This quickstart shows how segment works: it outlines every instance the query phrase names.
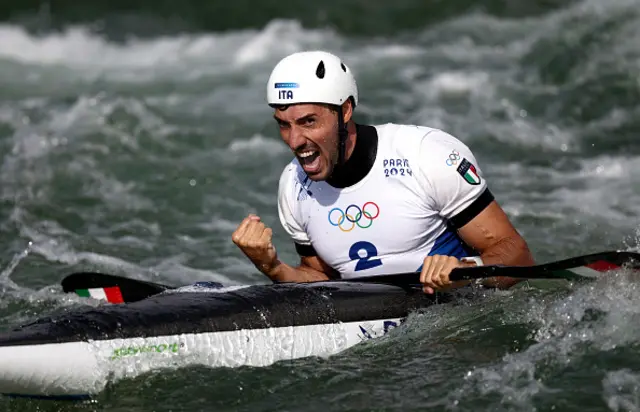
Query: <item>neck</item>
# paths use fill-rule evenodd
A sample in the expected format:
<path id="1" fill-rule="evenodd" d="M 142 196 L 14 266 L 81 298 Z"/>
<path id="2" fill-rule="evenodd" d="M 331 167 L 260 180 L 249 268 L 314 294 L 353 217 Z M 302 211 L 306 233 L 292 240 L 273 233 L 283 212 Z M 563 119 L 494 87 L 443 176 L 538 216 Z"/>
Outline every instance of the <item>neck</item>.
<path id="1" fill-rule="evenodd" d="M 345 145 L 345 164 L 350 159 L 354 151 L 356 145 L 357 137 L 357 131 L 358 127 L 354 121 L 350 120 L 347 124 L 347 137 Z"/>
<path id="2" fill-rule="evenodd" d="M 378 136 L 375 128 L 371 126 L 361 125 L 356 125 L 352 120 L 347 124 L 348 134 L 345 150 L 345 163 L 341 165 L 336 166 L 332 174 L 327 181 L 329 185 L 339 188 L 343 188 L 351 186 L 362 180 L 370 171 L 375 161 L 377 150 Z"/>

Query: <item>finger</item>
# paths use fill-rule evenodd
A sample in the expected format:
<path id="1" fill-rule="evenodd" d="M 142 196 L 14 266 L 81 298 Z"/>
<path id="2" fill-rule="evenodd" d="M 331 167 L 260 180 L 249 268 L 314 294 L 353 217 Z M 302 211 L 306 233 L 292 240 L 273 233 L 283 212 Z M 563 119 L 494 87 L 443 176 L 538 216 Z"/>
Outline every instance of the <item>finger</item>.
<path id="1" fill-rule="evenodd" d="M 446 271 L 446 266 L 448 258 L 447 256 L 435 255 L 432 260 L 432 264 L 430 268 L 430 274 L 429 281 L 427 285 L 435 289 L 441 288 L 444 284 L 444 279 L 447 276 L 442 274 Z"/>
<path id="2" fill-rule="evenodd" d="M 238 227 L 232 235 L 232 239 L 234 243 L 238 244 L 243 238 L 252 220 L 250 216 L 252 215 L 248 216 L 240 223 Z"/>
<path id="3" fill-rule="evenodd" d="M 265 226 L 262 222 L 252 221 L 247 230 L 246 236 L 250 241 L 257 242 L 259 241 L 265 228 Z"/>
<path id="4" fill-rule="evenodd" d="M 439 284 L 439 273 L 441 266 L 441 264 L 437 258 L 434 258 L 430 267 L 428 277 L 428 282 L 425 284 L 435 289 L 438 288 Z"/>
<path id="5" fill-rule="evenodd" d="M 429 268 L 431 264 L 431 258 L 432 257 L 428 256 L 423 260 L 423 263 L 419 279 L 421 284 L 422 283 L 426 283 L 427 279 L 427 275 L 429 271 Z"/>
<path id="6" fill-rule="evenodd" d="M 435 292 L 433 288 L 426 286 L 423 287 L 423 292 L 427 294 L 433 294 Z"/>
<path id="7" fill-rule="evenodd" d="M 460 262 L 457 258 L 453 257 L 452 257 L 448 260 L 447 264 L 446 269 L 443 275 L 443 279 L 442 280 L 444 285 L 448 285 L 452 284 L 452 282 L 450 278 L 451 273 L 455 268 L 460 267 L 461 263 Z"/>
<path id="8" fill-rule="evenodd" d="M 250 247 L 258 249 L 267 249 L 270 244 L 270 238 L 267 231 L 271 230 L 262 224 L 258 225 L 257 224 L 255 229 L 252 229 L 251 236 L 249 243 Z"/>
<path id="9" fill-rule="evenodd" d="M 266 227 L 265 228 L 260 239 L 263 244 L 267 246 L 265 247 L 271 248 L 273 247 L 272 242 L 272 230 L 273 229 Z"/>
<path id="10" fill-rule="evenodd" d="M 448 282 L 448 272 L 450 271 L 449 267 L 450 265 L 450 261 L 449 257 L 445 257 L 443 256 L 440 260 L 437 275 L 437 283 L 439 287 L 445 286 Z"/>
<path id="11" fill-rule="evenodd" d="M 437 286 L 434 282 L 435 271 L 437 267 L 437 257 L 432 256 L 425 265 L 425 273 L 423 285 L 433 288 Z"/>
<path id="12" fill-rule="evenodd" d="M 437 256 L 434 256 L 431 262 L 427 275 L 427 280 L 425 284 L 434 290 L 438 288 L 438 273 L 440 266 L 439 260 Z"/>
<path id="13" fill-rule="evenodd" d="M 455 257 L 451 256 L 442 261 L 442 266 L 439 273 L 439 278 L 438 283 L 443 287 L 447 286 L 451 284 L 450 275 L 453 269 L 460 266 L 459 260 Z"/>

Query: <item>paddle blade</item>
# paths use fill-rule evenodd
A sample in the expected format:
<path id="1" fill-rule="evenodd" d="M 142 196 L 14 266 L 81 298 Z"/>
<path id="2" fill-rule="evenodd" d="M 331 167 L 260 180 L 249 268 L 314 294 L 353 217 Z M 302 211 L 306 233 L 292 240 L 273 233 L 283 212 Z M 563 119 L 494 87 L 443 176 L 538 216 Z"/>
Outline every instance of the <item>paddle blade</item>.
<path id="1" fill-rule="evenodd" d="M 606 271 L 627 267 L 636 270 L 640 269 L 640 254 L 632 252 L 609 251 L 580 256 L 534 266 L 502 266 L 494 265 L 454 269 L 449 277 L 453 281 L 501 276 L 517 278 L 583 280 L 596 278 Z"/>
<path id="2" fill-rule="evenodd" d="M 104 300 L 113 304 L 135 302 L 160 293 L 173 287 L 160 284 L 133 279 L 119 276 L 100 273 L 88 272 L 81 272 L 68 275 L 61 282 L 64 293 L 73 292 L 80 296 Z"/>

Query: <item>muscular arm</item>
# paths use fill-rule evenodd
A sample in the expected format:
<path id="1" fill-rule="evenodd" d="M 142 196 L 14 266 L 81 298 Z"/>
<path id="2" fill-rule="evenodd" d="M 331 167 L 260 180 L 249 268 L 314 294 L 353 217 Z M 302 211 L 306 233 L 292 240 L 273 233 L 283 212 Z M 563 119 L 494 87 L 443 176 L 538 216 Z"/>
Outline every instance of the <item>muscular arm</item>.
<path id="1" fill-rule="evenodd" d="M 461 239 L 478 253 L 486 265 L 503 265 L 524 266 L 533 265 L 534 261 L 525 240 L 519 234 L 493 196 L 477 160 L 469 148 L 459 140 L 444 132 L 436 130 L 432 130 L 423 137 L 419 150 L 419 167 L 417 174 L 424 188 L 426 201 L 456 228 Z M 521 281 L 515 278 L 496 277 L 482 281 L 488 287 L 508 288 Z M 425 271 L 423 267 L 426 277 L 433 277 L 431 271 Z M 455 282 L 457 287 L 469 282 Z M 461 266 L 473 266 L 464 262 Z"/>
<path id="2" fill-rule="evenodd" d="M 273 282 L 312 282 L 332 279 L 337 277 L 337 272 L 329 266 L 317 256 L 302 256 L 299 265 L 294 267 L 278 260 L 277 265 L 266 274 Z"/>
<path id="3" fill-rule="evenodd" d="M 494 200 L 480 213 L 459 229 L 459 235 L 466 243 L 480 253 L 481 257 L 486 265 L 498 265 L 527 266 L 536 264 L 526 242 L 520 235 L 511 223 L 502 208 Z M 496 277 L 487 279 L 483 283 L 487 286 L 504 289 L 508 288 L 523 280 L 509 277 Z"/>

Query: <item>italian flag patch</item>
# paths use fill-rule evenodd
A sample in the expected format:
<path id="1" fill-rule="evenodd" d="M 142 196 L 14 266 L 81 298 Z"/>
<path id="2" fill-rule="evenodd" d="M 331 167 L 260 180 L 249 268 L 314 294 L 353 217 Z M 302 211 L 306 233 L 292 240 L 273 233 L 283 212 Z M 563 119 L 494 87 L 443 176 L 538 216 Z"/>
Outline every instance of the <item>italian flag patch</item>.
<path id="1" fill-rule="evenodd" d="M 105 300 L 111 303 L 124 303 L 123 297 L 119 287 L 118 286 L 99 288 L 79 289 L 75 291 L 80 297 L 88 297 L 96 299 Z"/>
<path id="2" fill-rule="evenodd" d="M 459 166 L 458 165 L 457 171 L 464 179 L 468 183 L 472 185 L 476 185 L 480 184 L 481 180 L 474 165 L 464 158 Z"/>

